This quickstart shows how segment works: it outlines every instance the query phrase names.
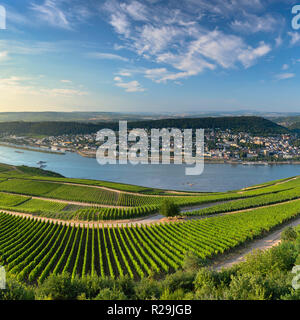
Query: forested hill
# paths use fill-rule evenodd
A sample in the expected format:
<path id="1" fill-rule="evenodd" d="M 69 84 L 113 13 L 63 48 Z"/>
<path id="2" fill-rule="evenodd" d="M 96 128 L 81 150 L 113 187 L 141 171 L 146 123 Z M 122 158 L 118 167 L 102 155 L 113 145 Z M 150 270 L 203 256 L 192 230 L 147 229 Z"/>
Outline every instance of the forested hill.
<path id="1" fill-rule="evenodd" d="M 294 123 L 290 126 L 289 125 L 289 129 L 293 131 L 298 133 L 299 135 L 300 133 L 300 121 L 298 121 Z"/>
<path id="2" fill-rule="evenodd" d="M 142 121 L 128 122 L 128 128 L 144 128 L 148 129 L 155 128 L 163 128 L 200 129 L 230 129 L 235 132 L 245 132 L 264 135 L 286 133 L 290 131 L 286 128 L 281 126 L 269 120 L 260 117 L 248 116 L 241 116 L 239 117 L 224 117 L 192 118 L 170 119 Z M 90 123 L 70 122 L 4 122 L 0 124 L 0 134 L 3 135 L 11 134 L 20 135 L 42 135 L 53 136 L 67 134 L 83 134 L 94 133 L 101 129 L 105 128 L 117 130 L 119 126 L 118 122 L 101 122 L 94 124 Z"/>
<path id="3" fill-rule="evenodd" d="M 236 132 L 247 132 L 257 134 L 269 134 L 286 133 L 290 131 L 286 128 L 281 126 L 271 121 L 261 117 L 251 116 L 240 116 L 238 117 L 217 117 L 199 118 L 171 119 L 167 119 L 147 121 L 142 121 L 131 123 L 134 127 L 139 126 L 143 128 L 170 128 L 170 127 L 186 129 L 190 128 L 193 129 L 197 129 L 201 128 L 206 129 L 219 129 L 224 130 L 229 129 Z"/>

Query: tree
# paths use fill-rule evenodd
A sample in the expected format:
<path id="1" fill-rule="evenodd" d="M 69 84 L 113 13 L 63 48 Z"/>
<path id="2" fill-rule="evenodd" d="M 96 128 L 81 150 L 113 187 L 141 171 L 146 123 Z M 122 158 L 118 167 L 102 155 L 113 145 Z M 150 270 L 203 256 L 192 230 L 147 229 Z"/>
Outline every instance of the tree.
<path id="1" fill-rule="evenodd" d="M 182 268 L 186 271 L 190 270 L 191 271 L 199 270 L 201 268 L 206 266 L 207 265 L 207 261 L 204 259 L 198 256 L 195 252 L 191 251 L 189 251 L 185 253 L 185 254 L 182 266 Z"/>
<path id="2" fill-rule="evenodd" d="M 180 211 L 179 206 L 174 203 L 174 202 L 167 199 L 165 199 L 162 203 L 160 207 L 160 214 L 161 214 L 167 217 L 174 217 L 180 214 Z"/>
<path id="3" fill-rule="evenodd" d="M 281 240 L 286 241 L 293 241 L 297 239 L 297 233 L 295 229 L 291 227 L 287 227 L 286 230 L 285 228 L 281 235 Z"/>

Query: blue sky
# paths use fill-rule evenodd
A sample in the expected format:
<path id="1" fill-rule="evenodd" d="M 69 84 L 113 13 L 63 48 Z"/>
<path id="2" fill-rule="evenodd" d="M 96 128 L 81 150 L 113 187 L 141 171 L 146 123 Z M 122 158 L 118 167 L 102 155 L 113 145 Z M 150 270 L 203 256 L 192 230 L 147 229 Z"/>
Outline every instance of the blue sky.
<path id="1" fill-rule="evenodd" d="M 213 111 L 218 110 L 299 111 L 300 99 L 300 30 L 293 30 L 291 23 L 293 18 L 292 7 L 300 1 L 278 0 L 136 0 L 8 0 L 0 0 L 0 4 L 6 9 L 6 30 L 0 30 L 0 111 L 97 111 L 168 112 Z"/>

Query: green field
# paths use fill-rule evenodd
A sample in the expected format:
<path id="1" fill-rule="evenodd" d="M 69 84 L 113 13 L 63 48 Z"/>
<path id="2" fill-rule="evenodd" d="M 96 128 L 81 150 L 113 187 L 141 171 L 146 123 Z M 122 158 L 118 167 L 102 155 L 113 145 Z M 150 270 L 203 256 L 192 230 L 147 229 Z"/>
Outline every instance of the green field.
<path id="1" fill-rule="evenodd" d="M 185 215 L 192 216 L 200 216 L 221 213 L 229 212 L 247 209 L 263 206 L 270 205 L 282 202 L 289 201 L 297 199 L 300 199 L 300 187 L 295 187 L 290 190 L 286 190 L 275 193 L 264 195 L 257 195 L 259 196 L 249 198 L 232 201 L 207 208 L 190 212 L 186 212 Z"/>
<path id="2" fill-rule="evenodd" d="M 0 214 L 0 251 L 1 263 L 5 265 L 9 272 L 17 275 L 19 280 L 32 282 L 37 281 L 42 281 L 51 273 L 71 273 L 72 277 L 93 274 L 112 277 L 122 277 L 127 274 L 134 279 L 142 278 L 153 273 L 161 274 L 168 273 L 180 268 L 186 251 L 192 251 L 202 258 L 206 258 L 221 254 L 269 231 L 273 228 L 299 215 L 300 211 L 300 201 L 294 203 L 280 204 L 274 207 L 255 209 L 250 212 L 244 212 L 226 216 L 182 223 L 169 223 L 142 227 L 84 228 L 45 222 L 41 222 L 9 215 L 4 213 Z"/>
<path id="3" fill-rule="evenodd" d="M 4 165 L 5 172 L 0 172 L 0 209 L 25 213 L 63 220 L 89 221 L 116 220 L 138 218 L 152 214 L 157 213 L 160 205 L 164 199 L 169 199 L 183 208 L 188 207 L 195 208 L 209 204 L 217 203 L 213 206 L 197 210 L 195 209 L 184 214 L 191 216 L 201 216 L 232 211 L 236 211 L 251 208 L 297 199 L 299 195 L 300 178 L 291 178 L 274 181 L 239 190 L 220 193 L 172 194 L 159 190 L 158 194 L 152 189 L 122 185 L 127 191 L 115 189 L 119 184 L 88 180 L 68 179 L 56 177 L 54 173 L 43 172 L 41 176 L 36 176 L 37 171 L 27 167 L 14 168 Z M 106 186 L 112 186 L 111 190 Z M 130 188 L 134 193 L 128 191 Z"/>
<path id="4" fill-rule="evenodd" d="M 133 281 L 138 285 L 150 279 L 161 279 L 179 275 L 186 262 L 186 257 L 191 254 L 203 261 L 214 261 L 253 240 L 265 236 L 274 229 L 300 216 L 300 177 L 289 178 L 265 183 L 244 189 L 220 193 L 173 194 L 163 191 L 124 185 L 117 191 L 117 183 L 108 188 L 110 183 L 61 178 L 46 172 L 38 177 L 36 170 L 27 169 L 21 171 L 17 168 L 4 166 L 2 171 L 0 165 L 0 265 L 4 265 L 9 277 L 22 284 L 40 286 L 54 276 L 70 277 L 71 281 L 85 281 L 89 276 L 106 281 Z M 139 218 L 152 214 L 158 214 L 160 203 L 165 199 L 171 200 L 184 210 L 180 220 L 165 220 L 150 224 L 134 223 L 130 219 Z M 173 297 L 170 292 L 163 292 L 160 297 Z M 122 225 L 117 221 L 114 225 L 112 220 L 122 220 Z M 25 218 L 16 213 L 29 214 Z M 110 227 L 104 225 L 105 220 L 109 222 Z M 37 215 L 46 219 L 36 219 Z"/>

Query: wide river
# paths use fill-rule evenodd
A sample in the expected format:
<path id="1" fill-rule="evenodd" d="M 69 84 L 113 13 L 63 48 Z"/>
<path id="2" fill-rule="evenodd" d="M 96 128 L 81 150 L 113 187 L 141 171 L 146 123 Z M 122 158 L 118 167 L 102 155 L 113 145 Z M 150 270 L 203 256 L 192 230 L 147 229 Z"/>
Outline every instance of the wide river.
<path id="1" fill-rule="evenodd" d="M 63 155 L 50 154 L 17 149 L 0 146 L 0 163 L 5 163 L 13 165 L 24 165 L 38 167 L 37 162 L 42 161 L 48 162 L 45 169 L 57 172 L 67 177 L 74 178 L 81 178 L 102 180 L 132 184 L 165 189 L 192 191 L 225 191 L 238 189 L 252 185 L 283 178 L 294 176 L 300 174 L 300 165 L 252 165 L 210 164 L 205 164 L 204 171 L 201 176 L 185 176 L 185 165 L 139 165 L 135 166 L 131 165 L 107 165 L 103 166 L 99 165 L 96 159 L 85 158 L 75 153 L 67 153 Z"/>

